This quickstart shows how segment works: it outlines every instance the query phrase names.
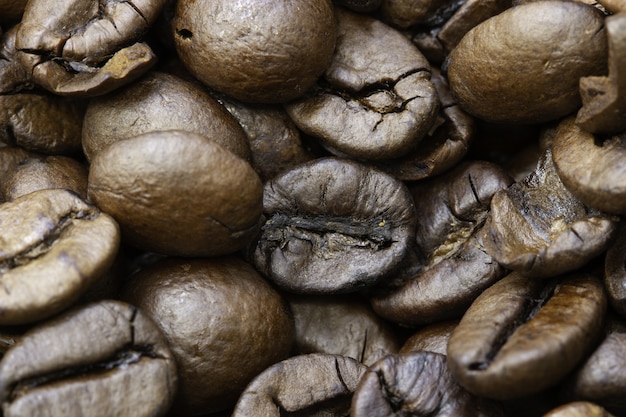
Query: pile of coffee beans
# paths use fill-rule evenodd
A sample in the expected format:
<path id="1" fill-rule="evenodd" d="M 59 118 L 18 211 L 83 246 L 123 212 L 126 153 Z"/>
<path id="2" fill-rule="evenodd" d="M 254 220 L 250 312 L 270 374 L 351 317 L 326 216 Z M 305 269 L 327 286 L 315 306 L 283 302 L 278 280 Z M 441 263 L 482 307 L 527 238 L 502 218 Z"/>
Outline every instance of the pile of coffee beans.
<path id="1" fill-rule="evenodd" d="M 626 225 L 620 218 L 626 214 L 626 3 L 622 0 L 23 0 L 0 0 L 0 416 L 42 417 L 375 417 L 410 416 L 525 417 L 626 416 Z"/>

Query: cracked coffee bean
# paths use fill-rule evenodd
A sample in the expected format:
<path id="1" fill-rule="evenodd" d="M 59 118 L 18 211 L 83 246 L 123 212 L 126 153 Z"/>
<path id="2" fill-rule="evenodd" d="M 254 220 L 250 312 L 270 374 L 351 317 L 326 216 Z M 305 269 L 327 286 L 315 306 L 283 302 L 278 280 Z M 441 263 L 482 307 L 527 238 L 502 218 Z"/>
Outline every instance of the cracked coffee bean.
<path id="1" fill-rule="evenodd" d="M 447 174 L 427 181 L 421 181 L 408 186 L 415 202 L 417 215 L 416 242 L 420 251 L 426 258 L 418 272 L 399 285 L 393 283 L 376 291 L 370 300 L 375 311 L 388 320 L 408 326 L 415 326 L 459 318 L 476 297 L 504 274 L 504 270 L 484 249 L 480 234 L 488 216 L 491 199 L 495 193 L 508 187 L 512 180 L 498 165 L 485 162 L 475 161 L 461 164 Z"/>
<path id="2" fill-rule="evenodd" d="M 606 295 L 600 281 L 588 274 L 581 273 L 571 274 L 560 279 L 546 280 L 531 279 L 513 272 L 486 290 L 473 302 L 450 337 L 448 344 L 447 355 L 450 370 L 462 386 L 476 395 L 502 400 L 518 398 L 545 390 L 561 382 L 595 347 L 599 341 L 607 307 Z"/>
<path id="3" fill-rule="evenodd" d="M 294 341 L 294 324 L 286 302 L 248 263 L 233 257 L 220 257 L 212 259 L 167 258 L 146 267 L 130 277 L 122 290 L 122 299 L 135 305 L 152 318 L 167 339 L 178 365 L 179 379 L 179 390 L 172 408 L 174 414 L 184 416 L 211 413 L 232 407 L 248 383 L 266 368 L 288 356 Z"/>
<path id="4" fill-rule="evenodd" d="M 321 354 L 312 354 L 295 356 L 273 365 L 262 372 L 249 384 L 239 399 L 231 417 L 247 417 L 253 415 L 259 417 L 277 417 L 287 415 L 296 415 L 304 417 L 343 417 L 348 415 L 353 392 L 365 372 L 368 368 L 354 359 L 337 355 Z"/>
<path id="5" fill-rule="evenodd" d="M 350 417 L 384 417 L 405 416 L 442 417 L 447 416 L 470 417 L 503 417 L 504 413 L 495 402 L 474 396 L 461 387 L 455 380 L 448 369 L 445 355 L 423 351 L 412 353 L 389 355 L 372 365 L 362 377 L 354 393 Z"/>
<path id="6" fill-rule="evenodd" d="M 495 194 L 491 202 L 491 216 L 487 221 L 482 231 L 482 237 L 485 249 L 495 260 L 508 269 L 512 269 L 530 277 L 548 277 L 575 270 L 581 267 L 607 249 L 617 227 L 618 218 L 601 212 L 587 206 L 574 197 L 565 187 L 555 170 L 551 150 L 546 150 L 536 168 L 528 177 Z"/>
<path id="7" fill-rule="evenodd" d="M 177 5 L 173 22 L 175 43 L 179 58 L 196 78 L 211 88 L 245 102 L 282 103 L 300 96 L 311 87 L 327 66 L 335 47 L 336 23 L 331 0 L 273 0 L 269 1 L 251 0 L 232 2 L 228 0 L 218 0 L 207 2 L 180 0 Z"/>
<path id="8" fill-rule="evenodd" d="M 96 155 L 90 167 L 88 182 L 88 195 L 100 209 L 115 218 L 119 223 L 126 242 L 139 248 L 163 254 L 182 256 L 215 256 L 233 253 L 246 246 L 258 230 L 262 207 L 262 184 L 257 174 L 247 162 L 213 141 L 191 132 L 177 131 L 155 131 L 114 143 Z"/>
<path id="9" fill-rule="evenodd" d="M 436 120 L 439 103 L 436 91 L 430 79 L 430 65 L 417 48 L 398 31 L 370 17 L 337 8 L 338 30 L 337 44 L 333 58 L 324 75 L 305 97 L 286 103 L 285 108 L 298 127 L 307 134 L 319 139 L 332 154 L 364 160 L 375 160 L 396 158 L 414 149 L 430 130 Z"/>
<path id="10" fill-rule="evenodd" d="M 28 331 L 6 352 L 0 363 L 0 398 L 4 417 L 34 416 L 100 417 L 104 415 L 126 417 L 147 417 L 164 416 L 172 401 L 177 385 L 176 365 L 164 338 L 151 320 L 135 307 L 118 301 L 102 301 L 71 310 L 53 320 L 44 322 Z"/>
<path id="11" fill-rule="evenodd" d="M 581 103 L 578 86 L 580 77 L 605 74 L 606 70 L 607 45 L 603 16 L 596 8 L 578 2 L 560 1 L 538 1 L 510 8 L 476 26 L 467 33 L 447 58 L 447 73 L 451 88 L 464 110 L 486 121 L 494 122 L 537 123 L 556 119 L 577 110 Z"/>
<path id="12" fill-rule="evenodd" d="M 261 235 L 251 255 L 258 270 L 280 287 L 296 293 L 326 293 L 349 292 L 372 286 L 391 275 L 406 257 L 415 234 L 415 208 L 408 189 L 398 180 L 382 172 L 353 161 L 330 157 L 318 159 L 299 166 L 273 179 L 265 184 L 263 208 L 265 219 Z"/>
<path id="13" fill-rule="evenodd" d="M 301 296 L 289 295 L 288 299 L 294 317 L 296 333 L 295 347 L 298 354 L 317 353 L 335 354 L 353 358 L 364 364 L 369 366 L 386 355 L 398 352 L 398 339 L 393 328 L 378 316 L 374 312 L 366 301 L 355 296 Z"/>
<path id="14" fill-rule="evenodd" d="M 118 225 L 113 219 L 67 190 L 56 189 L 37 191 L 0 205 L 0 299 L 0 325 L 32 323 L 51 316 L 70 306 L 97 280 L 105 273 L 112 264 L 117 252 L 120 240 Z"/>

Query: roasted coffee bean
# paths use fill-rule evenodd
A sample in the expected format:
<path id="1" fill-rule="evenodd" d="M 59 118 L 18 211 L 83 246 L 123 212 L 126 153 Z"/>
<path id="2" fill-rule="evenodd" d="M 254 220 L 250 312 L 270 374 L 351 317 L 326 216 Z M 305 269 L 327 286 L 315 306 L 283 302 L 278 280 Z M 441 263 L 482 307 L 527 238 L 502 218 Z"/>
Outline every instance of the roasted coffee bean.
<path id="1" fill-rule="evenodd" d="M 443 355 L 447 355 L 447 346 L 450 335 L 452 332 L 458 325 L 458 320 L 453 321 L 446 321 L 424 327 L 419 330 L 407 339 L 399 351 L 399 353 L 406 353 L 424 351 L 439 353 Z"/>
<path id="2" fill-rule="evenodd" d="M 622 220 L 619 227 L 616 238 L 606 252 L 605 260 L 604 283 L 607 292 L 609 303 L 616 312 L 626 319 L 626 225 Z"/>
<path id="3" fill-rule="evenodd" d="M 29 416 L 60 416 L 75 417 L 118 416 L 123 417 L 164 416 L 171 404 L 177 385 L 176 365 L 166 341 L 152 321 L 135 307 L 118 301 L 103 301 L 69 311 L 53 320 L 44 322 L 24 334 L 19 341 L 8 350 L 0 363 L 0 398 L 4 417 Z"/>
<path id="4" fill-rule="evenodd" d="M 325 293 L 348 292 L 371 286 L 385 279 L 397 269 L 409 251 L 410 244 L 415 235 L 415 207 L 407 187 L 398 180 L 382 172 L 353 161 L 331 157 L 318 159 L 299 166 L 269 181 L 264 187 L 263 208 L 265 219 L 260 238 L 252 254 L 256 268 L 279 286 L 295 293 Z"/>
<path id="5" fill-rule="evenodd" d="M 450 92 L 447 82 L 438 69 L 431 68 L 431 80 L 436 89 L 440 102 L 439 113 L 435 124 L 422 140 L 416 149 L 399 158 L 390 160 L 376 161 L 374 165 L 404 181 L 415 181 L 440 174 L 452 168 L 466 155 L 475 136 L 475 126 L 474 119 L 462 110 Z"/>
<path id="6" fill-rule="evenodd" d="M 500 122 L 533 123 L 557 119 L 576 110 L 581 104 L 578 88 L 579 79 L 584 76 L 603 75 L 606 71 L 607 44 L 603 15 L 593 7 L 576 2 L 562 1 L 538 1 L 511 8 L 479 24 L 467 33 L 448 57 L 447 70 L 451 89 L 467 112 L 487 121 Z"/>
<path id="7" fill-rule="evenodd" d="M 448 369 L 445 355 L 432 352 L 422 351 L 413 353 L 389 355 L 372 365 L 363 376 L 356 389 L 352 400 L 351 417 L 388 417 L 405 415 L 416 416 L 446 416 L 489 417 L 504 416 L 503 412 L 496 403 L 474 396 L 461 387 L 454 379 Z"/>
<path id="8" fill-rule="evenodd" d="M 21 162 L 38 155 L 28 151 L 20 147 L 12 146 L 0 146 L 0 188 L 5 187 L 5 183 L 17 168 Z M 4 197 L 3 192 L 0 192 L 0 203 L 4 202 Z"/>
<path id="9" fill-rule="evenodd" d="M 543 417 L 614 417 L 613 415 L 598 405 L 591 402 L 578 401 L 576 402 L 568 403 L 558 407 L 543 415 Z"/>
<path id="10" fill-rule="evenodd" d="M 0 142 L 13 146 L 19 146 L 32 151 L 50 154 L 71 154 L 81 149 L 81 134 L 84 111 L 84 104 L 79 101 L 67 99 L 48 94 L 18 93 L 20 94 L 0 95 Z"/>
<path id="11" fill-rule="evenodd" d="M 250 0 L 234 2 L 223 0 L 204 2 L 181 0 L 177 4 L 173 25 L 175 32 L 174 38 L 179 57 L 194 76 L 208 86 L 245 102 L 282 103 L 300 96 L 309 89 L 326 68 L 334 50 L 336 35 L 336 24 L 331 0 L 274 0 L 270 1 Z"/>
<path id="12" fill-rule="evenodd" d="M 336 355 L 320 354 L 310 354 L 291 357 L 268 368 L 257 376 L 247 387 L 238 401 L 232 417 L 247 417 L 253 415 L 259 417 L 277 417 L 285 415 L 296 415 L 304 417 L 326 416 L 331 417 L 343 417 L 349 414 L 352 395 L 359 381 L 367 370 L 366 366 L 351 358 Z"/>
<path id="13" fill-rule="evenodd" d="M 115 142 L 149 132 L 171 130 L 181 130 L 195 133 L 207 137 L 242 158 L 247 160 L 251 157 L 248 142 L 241 128 L 232 116 L 212 97 L 199 86 L 171 75 L 159 72 L 152 72 L 136 82 L 119 89 L 113 93 L 90 100 L 84 118 L 82 134 L 82 146 L 87 159 L 92 161 L 96 154 Z"/>
<path id="14" fill-rule="evenodd" d="M 288 298 L 294 318 L 296 331 L 295 346 L 296 351 L 301 354 L 314 353 L 321 353 L 334 354 L 353 358 L 364 364 L 369 366 L 386 355 L 396 353 L 398 349 L 398 338 L 389 324 L 376 315 L 369 305 L 366 300 L 353 296 L 296 296 L 292 295 Z"/>
<path id="15" fill-rule="evenodd" d="M 436 120 L 439 103 L 436 91 L 430 79 L 430 65 L 417 48 L 398 31 L 371 17 L 337 8 L 338 34 L 336 49 L 331 62 L 321 80 L 305 97 L 285 104 L 286 110 L 299 128 L 306 133 L 321 140 L 324 146 L 336 155 L 365 160 L 376 160 L 400 157 L 416 147 L 431 129 Z"/>
<path id="16" fill-rule="evenodd" d="M 594 208 L 608 213 L 621 214 L 626 214 L 626 179 L 623 174 L 626 169 L 624 159 L 626 155 L 626 131 L 614 135 L 604 136 L 599 136 L 580 128 L 575 122 L 575 118 L 571 117 L 560 123 L 554 137 L 552 148 L 553 161 L 557 172 L 563 183 L 574 196 L 587 205 Z"/>
<path id="17" fill-rule="evenodd" d="M 507 268 L 518 271 L 531 277 L 550 277 L 579 268 L 601 253 L 607 248 L 616 229 L 618 219 L 587 206 L 575 198 L 565 187 L 556 172 L 552 159 L 552 154 L 549 149 L 543 155 L 534 172 L 523 180 L 495 194 L 491 202 L 491 216 L 483 227 L 482 237 L 485 249 L 494 259 Z"/>
<path id="18" fill-rule="evenodd" d="M 139 248 L 164 254 L 187 256 L 214 256 L 233 253 L 246 246 L 258 230 L 262 207 L 262 185 L 258 176 L 248 163 L 216 143 L 195 133 L 179 131 L 156 131 L 114 143 L 96 155 L 90 167 L 88 182 L 88 195 L 101 210 L 109 214 L 119 222 L 126 242 Z"/>
<path id="19" fill-rule="evenodd" d="M 593 352 L 569 378 L 566 387 L 567 398 L 590 401 L 599 405 L 617 415 L 623 415 L 626 411 L 626 325 L 623 320 L 613 317 L 608 321 L 603 338 L 599 345 Z"/>
<path id="20" fill-rule="evenodd" d="M 583 77 L 580 81 L 580 93 L 582 98 L 583 106 L 577 114 L 576 123 L 586 130 L 595 133 L 617 133 L 626 130 L 626 52 L 624 48 L 626 40 L 626 5 L 622 4 L 622 13 L 605 18 L 608 46 L 608 77 Z"/>
<path id="21" fill-rule="evenodd" d="M 165 0 L 146 0 L 131 2 L 110 1 L 98 3 L 75 0 L 63 0 L 56 2 L 53 8 L 44 0 L 33 0 L 28 3 L 18 30 L 16 41 L 16 48 L 27 53 L 22 56 L 22 65 L 32 71 L 33 80 L 42 87 L 56 93 L 66 95 L 94 95 L 103 94 L 135 79 L 149 69 L 156 61 L 156 57 L 148 45 L 138 41 L 162 10 Z"/>
<path id="22" fill-rule="evenodd" d="M 70 306 L 82 293 L 108 270 L 116 255 L 120 239 L 118 226 L 114 220 L 67 190 L 56 189 L 36 191 L 0 206 L 0 280 L 3 290 L 0 294 L 0 324 L 14 324 L 31 323 L 53 315 Z"/>
<path id="23" fill-rule="evenodd" d="M 415 201 L 417 216 L 416 241 L 418 247 L 426 257 L 422 269 L 403 283 L 378 290 L 371 298 L 372 306 L 377 313 L 386 319 L 409 326 L 414 326 L 459 318 L 476 297 L 504 274 L 504 270 L 483 248 L 480 232 L 488 215 L 491 198 L 497 191 L 505 189 L 512 181 L 504 171 L 494 164 L 476 161 L 462 164 L 447 174 L 428 181 L 417 182 L 409 188 Z"/>
<path id="24" fill-rule="evenodd" d="M 16 49 L 15 41 L 19 25 L 14 25 L 0 37 L 0 94 L 14 94 L 26 89 L 32 89 L 31 75 L 28 70 L 22 66 L 20 56 L 21 52 Z"/>
<path id="25" fill-rule="evenodd" d="M 601 283 L 590 274 L 574 274 L 559 280 L 534 280 L 513 272 L 486 290 L 474 301 L 450 336 L 447 353 L 448 362 L 451 371 L 460 384 L 476 395 L 497 399 L 512 399 L 539 392 L 559 383 L 598 343 L 607 306 L 606 298 Z"/>
<path id="26" fill-rule="evenodd" d="M 6 201 L 10 201 L 29 193 L 39 190 L 60 188 L 70 190 L 84 200 L 87 200 L 87 181 L 88 171 L 86 167 L 73 158 L 62 156 L 33 156 L 21 162 L 11 174 L 7 175 L 6 182 L 0 181 L 0 193 Z"/>
<path id="27" fill-rule="evenodd" d="M 218 411 L 233 406 L 248 383 L 266 368 L 288 356 L 294 340 L 294 324 L 285 301 L 250 265 L 236 258 L 222 257 L 214 259 L 164 259 L 146 267 L 132 276 L 122 290 L 122 298 L 138 307 L 154 320 L 167 339 L 179 369 L 179 391 L 173 406 L 173 412 L 186 416 Z"/>

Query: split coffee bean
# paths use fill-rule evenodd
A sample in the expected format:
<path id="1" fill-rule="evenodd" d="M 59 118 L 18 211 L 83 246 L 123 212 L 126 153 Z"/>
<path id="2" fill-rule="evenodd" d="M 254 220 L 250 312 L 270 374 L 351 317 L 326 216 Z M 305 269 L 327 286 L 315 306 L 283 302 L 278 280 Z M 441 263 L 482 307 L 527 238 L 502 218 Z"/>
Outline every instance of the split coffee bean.
<path id="1" fill-rule="evenodd" d="M 67 190 L 54 189 L 37 191 L 0 205 L 0 287 L 0 324 L 7 325 L 32 323 L 51 316 L 69 307 L 110 268 L 115 258 L 120 241 L 119 227 L 112 218 Z"/>
<path id="2" fill-rule="evenodd" d="M 44 322 L 26 332 L 4 355 L 0 364 L 0 400 L 4 417 L 36 416 L 97 417 L 106 416 L 135 417 L 151 417 L 164 416 L 171 405 L 177 386 L 176 364 L 165 339 L 153 322 L 142 312 L 136 308 L 123 302 L 110 300 L 86 305 L 73 309 L 50 321 Z"/>
<path id="3" fill-rule="evenodd" d="M 88 196 L 101 210 L 109 214 L 119 222 L 125 241 L 138 248 L 163 254 L 182 256 L 214 256 L 233 253 L 246 246 L 258 230 L 262 207 L 262 184 L 257 174 L 247 162 L 213 141 L 192 132 L 178 131 L 155 131 L 117 142 L 98 153 L 91 163 L 88 180 Z"/>
<path id="4" fill-rule="evenodd" d="M 591 275 L 580 273 L 553 280 L 538 280 L 528 278 L 513 272 L 486 290 L 473 302 L 450 337 L 448 344 L 447 357 L 450 370 L 462 386 L 476 395 L 502 400 L 518 398 L 545 390 L 559 383 L 595 348 L 599 340 L 607 308 L 606 296 L 600 281 Z"/>
<path id="5" fill-rule="evenodd" d="M 277 417 L 291 414 L 306 417 L 326 416 L 331 417 L 344 417 L 350 413 L 350 404 L 354 390 L 368 368 L 354 359 L 337 355 L 322 354 L 298 355 L 277 363 L 263 371 L 248 385 L 238 401 L 231 417 L 247 417 L 253 415 L 259 417 Z"/>
<path id="6" fill-rule="evenodd" d="M 248 383 L 265 369 L 288 356 L 294 342 L 294 324 L 286 301 L 248 264 L 236 257 L 222 257 L 211 259 L 166 258 L 144 268 L 132 276 L 122 289 L 122 299 L 136 306 L 153 319 L 166 338 L 178 365 L 179 390 L 172 408 L 173 413 L 184 416 L 211 413 L 232 407 Z"/>
<path id="7" fill-rule="evenodd" d="M 298 127 L 307 134 L 316 138 L 332 153 L 338 156 L 348 156 L 361 160 L 379 160 L 399 157 L 415 148 L 430 130 L 436 120 L 439 104 L 437 93 L 430 79 L 430 65 L 417 48 L 398 31 L 371 17 L 337 8 L 338 32 L 337 43 L 334 55 L 323 76 L 313 88 L 303 97 L 285 104 L 285 108 Z"/>
<path id="8" fill-rule="evenodd" d="M 251 250 L 255 266 L 270 280 L 289 292 L 325 294 L 356 291 L 374 285 L 387 278 L 397 270 L 408 253 L 415 234 L 416 217 L 414 204 L 407 188 L 402 182 L 380 171 L 350 160 L 328 157 L 308 162 L 282 174 L 265 184 L 263 200 L 264 222 L 259 240 Z"/>

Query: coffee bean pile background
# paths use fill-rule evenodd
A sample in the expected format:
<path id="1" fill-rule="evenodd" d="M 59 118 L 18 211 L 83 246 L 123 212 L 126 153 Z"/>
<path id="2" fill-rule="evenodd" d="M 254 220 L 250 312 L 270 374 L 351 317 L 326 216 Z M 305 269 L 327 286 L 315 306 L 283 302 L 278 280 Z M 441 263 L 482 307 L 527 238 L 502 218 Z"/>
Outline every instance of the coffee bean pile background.
<path id="1" fill-rule="evenodd" d="M 621 219 L 626 212 L 626 3 L 620 0 L 236 0 L 210 0 L 0 0 L 0 400 L 2 416 L 168 416 L 273 416 L 626 416 L 626 227 Z"/>

